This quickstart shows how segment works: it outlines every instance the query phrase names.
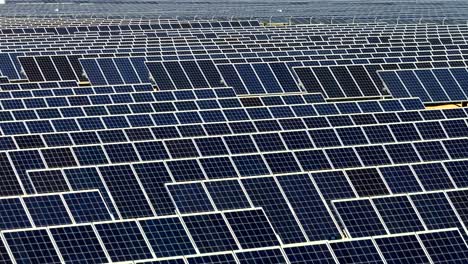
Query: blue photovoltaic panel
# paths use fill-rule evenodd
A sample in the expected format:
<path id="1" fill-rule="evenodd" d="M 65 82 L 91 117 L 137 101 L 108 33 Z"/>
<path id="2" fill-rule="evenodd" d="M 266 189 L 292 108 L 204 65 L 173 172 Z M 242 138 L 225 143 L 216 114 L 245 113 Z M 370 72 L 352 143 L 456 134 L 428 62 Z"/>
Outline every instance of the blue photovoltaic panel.
<path id="1" fill-rule="evenodd" d="M 17 70 L 16 70 L 15 66 L 10 57 L 10 54 L 6 53 L 2 53 L 1 55 L 0 53 L 0 59 L 2 62 L 1 67 L 0 65 L 0 70 L 2 74 L 10 79 L 14 80 L 15 79 L 22 79 L 19 75 Z"/>
<path id="2" fill-rule="evenodd" d="M 20 198 L 8 198 L 4 199 L 0 199 L 0 230 L 17 229 L 26 228 L 32 226 L 29 219 L 26 211 L 21 202 Z"/>
<path id="3" fill-rule="evenodd" d="M 371 199 L 387 228 L 388 228 L 389 232 L 395 234 L 400 233 L 404 233 L 415 232 L 424 230 L 424 226 L 419 219 L 417 213 L 413 207 L 408 197 L 404 196 L 397 196 L 393 197 L 390 197 Z"/>
<path id="4" fill-rule="evenodd" d="M 246 88 L 247 89 L 249 94 L 263 94 L 266 92 L 257 76 L 254 71 L 250 64 L 236 64 L 235 67 Z"/>
<path id="5" fill-rule="evenodd" d="M 237 258 L 241 264 L 256 263 L 262 263 L 279 264 L 286 263 L 286 260 L 282 253 L 280 249 L 266 249 L 268 250 L 246 251 L 237 252 L 236 255 Z"/>
<path id="6" fill-rule="evenodd" d="M 171 79 L 171 78 L 166 71 L 166 70 L 161 62 L 149 62 L 151 63 L 146 63 L 146 65 L 156 85 L 159 90 L 170 90 L 175 89 L 175 87 Z"/>
<path id="7" fill-rule="evenodd" d="M 175 86 L 176 89 L 190 89 L 193 87 L 192 86 L 189 80 L 179 62 L 163 62 L 163 65 Z M 153 77 L 156 81 L 159 76 L 154 74 L 153 74 Z"/>
<path id="8" fill-rule="evenodd" d="M 152 209 L 141 188 L 130 166 L 126 165 L 117 166 L 101 167 L 100 173 L 108 188 L 109 192 L 112 196 L 120 213 L 123 218 L 130 218 L 154 216 Z"/>
<path id="9" fill-rule="evenodd" d="M 418 235 L 427 252 L 434 263 L 461 263 L 465 262 L 468 257 L 468 248 L 465 241 L 458 230 L 452 230 L 452 231 L 425 233 Z"/>
<path id="10" fill-rule="evenodd" d="M 329 264 L 336 263 L 333 258 L 333 256 L 326 244 L 318 244 L 316 245 L 309 245 L 293 247 L 284 248 L 285 253 L 291 264 Z"/>
<path id="11" fill-rule="evenodd" d="M 236 209 L 249 208 L 250 206 L 249 202 L 238 180 L 224 180 L 222 181 L 211 181 L 205 182 L 206 188 L 213 202 L 216 206 L 218 210 L 231 210 Z"/>
<path id="12" fill-rule="evenodd" d="M 107 83 L 110 85 L 123 84 L 124 82 L 120 74 L 118 69 L 114 63 L 113 59 L 99 59 L 101 60 L 97 60 L 99 66 L 106 79 Z"/>
<path id="13" fill-rule="evenodd" d="M 166 185 L 169 192 L 176 206 L 180 213 L 192 213 L 201 212 L 214 211 L 214 208 L 208 196 L 203 187 L 201 183 L 191 183 L 189 184 L 182 184 Z"/>
<path id="14" fill-rule="evenodd" d="M 151 246 L 157 257 L 167 257 L 197 254 L 186 231 L 179 218 L 169 217 L 166 218 L 143 220 L 139 222 Z"/>
<path id="15" fill-rule="evenodd" d="M 137 225 L 133 220 L 129 222 L 120 222 L 96 224 L 95 227 L 112 261 L 118 262 L 119 261 L 128 261 L 142 259 L 149 259 L 153 257 L 150 250 L 147 245 L 144 238 Z"/>
<path id="16" fill-rule="evenodd" d="M 466 83 L 463 78 L 468 76 L 466 69 L 456 68 L 452 68 L 450 69 L 427 69 L 409 70 L 387 71 L 381 71 L 379 73 L 393 97 L 398 98 L 411 97 L 418 97 L 425 103 L 438 103 L 464 101 L 468 100 Z"/>
<path id="17" fill-rule="evenodd" d="M 459 101 L 466 100 L 467 98 L 466 91 L 463 91 L 461 86 L 453 76 L 454 72 L 455 74 L 455 69 L 450 70 L 448 69 L 434 69 L 432 72 L 442 86 L 444 90 L 447 94 L 451 101 Z"/>
<path id="18" fill-rule="evenodd" d="M 429 259 L 426 254 L 422 246 L 415 235 L 404 235 L 406 236 L 385 237 L 379 238 L 375 238 L 375 241 L 378 247 L 384 258 L 388 264 L 400 264 L 407 263 L 405 264 L 418 263 L 430 263 Z"/>
<path id="19" fill-rule="evenodd" d="M 205 215 L 196 215 L 184 216 L 183 220 L 196 245 L 201 253 L 207 253 L 225 251 L 229 251 L 238 249 L 236 242 L 223 218 L 220 214 L 207 214 Z"/>
<path id="20" fill-rule="evenodd" d="M 200 256 L 188 257 L 186 261 L 190 264 L 237 264 L 237 262 L 232 254 L 220 254 L 216 255 L 210 255 Z"/>
<path id="21" fill-rule="evenodd" d="M 466 226 L 468 222 L 468 208 L 467 203 L 468 199 L 468 190 L 461 190 L 457 191 L 453 191 L 447 192 L 447 196 L 448 196 L 450 201 L 454 207 L 461 219 L 461 220 L 465 225 Z"/>
<path id="22" fill-rule="evenodd" d="M 180 63 L 185 72 L 186 73 L 194 88 L 205 88 L 210 87 L 202 72 L 195 61 L 181 61 Z"/>
<path id="23" fill-rule="evenodd" d="M 135 70 L 130 60 L 130 58 L 115 58 L 114 61 L 115 64 L 118 69 L 125 84 L 133 84 L 140 83 L 143 82 L 139 79 L 138 74 Z"/>
<path id="24" fill-rule="evenodd" d="M 358 240 L 348 241 L 337 243 L 332 243 L 331 247 L 339 263 L 351 264 L 352 263 L 385 263 L 382 259 L 377 249 L 374 245 L 371 240 L 365 239 L 367 240 Z"/>
<path id="25" fill-rule="evenodd" d="M 289 69 L 287 65 L 284 63 L 270 63 L 269 65 L 279 82 L 284 92 L 300 92 L 301 90 L 298 85 L 297 82 L 293 76 L 292 72 L 292 69 Z"/>
<path id="26" fill-rule="evenodd" d="M 223 80 L 224 80 L 225 85 L 229 86 L 234 88 L 236 94 L 247 94 L 249 93 L 245 86 L 243 82 L 237 73 L 233 65 L 218 65 L 217 68 L 218 68 Z"/>
<path id="27" fill-rule="evenodd" d="M 415 73 L 417 77 L 425 88 L 425 89 L 432 99 L 433 101 L 438 102 L 445 102 L 449 101 L 449 99 L 446 92 L 445 92 L 443 88 L 438 82 L 434 75 L 433 75 L 431 71 L 415 71 Z"/>
<path id="28" fill-rule="evenodd" d="M 83 223 L 103 221 L 110 220 L 114 220 L 106 205 L 103 199 L 98 191 L 94 191 L 92 192 L 83 192 L 69 193 L 63 194 L 64 200 L 68 208 L 76 223 Z"/>
<path id="29" fill-rule="evenodd" d="M 24 200 L 25 205 L 28 210 L 31 217 L 36 226 L 62 225 L 67 224 L 71 224 L 72 222 L 71 218 L 60 196 L 56 195 L 46 195 L 44 196 L 37 196 L 25 197 Z"/>
<path id="30" fill-rule="evenodd" d="M 66 177 L 72 188 L 77 191 L 82 190 L 91 190 L 95 189 L 99 190 L 112 214 L 117 218 L 118 214 L 113 203 L 111 196 L 107 191 L 106 187 L 102 181 L 98 172 L 96 168 L 81 168 L 79 169 L 67 169 L 63 171 L 63 172 Z"/>
<path id="31" fill-rule="evenodd" d="M 275 246 L 279 245 L 279 242 L 275 233 L 262 210 L 244 210 L 246 211 L 225 212 L 225 216 L 240 245 L 244 249 L 257 248 Z"/>
<path id="32" fill-rule="evenodd" d="M 329 68 L 324 67 L 322 68 L 313 68 L 313 72 L 323 88 L 324 89 L 326 89 L 327 97 L 330 98 L 339 98 L 346 97 L 346 96 L 333 75 Z"/>
<path id="33" fill-rule="evenodd" d="M 465 263 L 467 247 L 463 239 L 468 221 L 467 187 L 468 129 L 466 108 L 426 109 L 423 103 L 466 103 L 468 96 L 468 76 L 465 40 L 461 34 L 468 28 L 447 16 L 444 24 L 439 13 L 464 14 L 464 5 L 459 3 L 455 13 L 446 2 L 435 11 L 420 4 L 390 3 L 385 25 L 366 9 L 373 5 L 352 3 L 357 13 L 351 16 L 332 5 L 324 9 L 318 4 L 321 14 L 311 19 L 298 18 L 305 5 L 290 5 L 288 21 L 275 16 L 268 22 L 289 22 L 291 26 L 265 27 L 254 21 L 211 21 L 217 11 L 216 6 L 193 8 L 191 4 L 178 7 L 206 11 L 197 21 L 180 21 L 163 10 L 157 19 L 148 13 L 142 18 L 131 17 L 132 5 L 106 5 L 106 18 L 99 15 L 100 6 L 79 6 L 81 16 L 60 19 L 59 24 L 50 23 L 49 9 L 38 5 L 25 5 L 22 11 L 27 20 L 11 16 L 2 22 L 0 69 L 0 91 L 0 228 L 1 232 L 0 263 L 102 263 L 115 262 L 180 264 L 265 263 Z M 400 17 L 398 25 L 389 23 L 393 9 L 404 9 L 408 18 Z M 430 14 L 434 21 L 420 20 L 418 27 L 412 24 L 423 14 Z M 262 9 L 248 4 L 248 11 L 261 17 Z M 331 21 L 325 18 L 332 8 L 340 17 Z M 151 10 L 148 3 L 139 3 L 140 10 Z M 262 5 L 264 9 L 277 10 L 270 5 Z M 36 20 L 37 13 L 45 18 Z"/>
<path id="34" fill-rule="evenodd" d="M 268 93 L 281 93 L 283 90 L 280 84 L 277 80 L 274 73 L 273 72 L 270 68 L 268 64 L 252 64 L 252 66 L 257 74 L 265 89 Z"/>
<path id="35" fill-rule="evenodd" d="M 13 256 L 17 263 L 62 263 L 49 235 L 45 229 L 36 229 L 33 230 L 10 232 L 3 233 L 6 242 Z"/>
<path id="36" fill-rule="evenodd" d="M 72 226 L 50 229 L 51 234 L 61 255 L 66 263 L 103 263 L 109 261 L 106 256 L 104 250 L 100 244 L 99 240 L 91 225 L 78 225 L 76 226 Z"/>
<path id="37" fill-rule="evenodd" d="M 424 193 L 412 195 L 411 194 L 410 198 L 415 206 L 426 226 L 430 230 L 449 228 L 463 228 L 458 218 L 449 201 L 445 195 L 441 191 L 436 193 Z"/>
<path id="38" fill-rule="evenodd" d="M 303 234 L 279 188 L 273 178 L 269 177 L 270 178 L 259 178 L 243 179 L 242 183 L 254 206 L 262 208 L 272 224 L 275 230 L 281 238 L 284 243 L 305 242 L 305 238 Z"/>
<path id="39" fill-rule="evenodd" d="M 334 202 L 333 205 L 343 224 L 346 228 L 350 236 L 355 237 L 363 237 L 379 235 L 383 235 L 387 234 L 384 226 L 380 220 L 378 215 L 369 200 L 352 200 L 348 201 L 342 201 Z"/>
<path id="40" fill-rule="evenodd" d="M 197 63 L 200 69 L 203 73 L 206 78 L 207 82 L 209 83 L 210 87 L 220 87 L 225 86 L 221 83 L 222 78 L 217 68 L 214 64 L 213 61 L 205 60 L 198 60 Z"/>
<path id="41" fill-rule="evenodd" d="M 341 238 L 341 235 L 326 205 L 315 188 L 309 176 L 310 175 L 293 175 L 289 176 L 279 177 L 277 179 L 284 192 L 310 240 L 331 240 Z"/>
<path id="42" fill-rule="evenodd" d="M 162 162 L 156 162 L 152 163 L 146 163 L 136 164 L 133 166 L 134 170 L 140 181 L 157 215 L 169 215 L 174 213 L 175 211 L 174 205 L 170 197 L 170 195 L 165 187 L 165 183 L 172 182 L 171 176 L 170 176 L 168 171 Z M 154 177 L 154 175 L 158 175 L 158 177 Z"/>
<path id="43" fill-rule="evenodd" d="M 103 73 L 102 73 L 96 60 L 90 59 L 80 60 L 80 62 L 86 75 L 90 82 L 94 85 L 107 85 L 106 79 Z"/>

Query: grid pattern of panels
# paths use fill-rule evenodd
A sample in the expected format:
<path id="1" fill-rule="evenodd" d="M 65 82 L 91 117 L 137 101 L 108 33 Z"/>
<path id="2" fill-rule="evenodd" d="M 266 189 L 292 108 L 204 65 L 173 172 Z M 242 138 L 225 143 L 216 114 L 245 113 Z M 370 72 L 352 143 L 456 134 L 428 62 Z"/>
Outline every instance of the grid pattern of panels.
<path id="1" fill-rule="evenodd" d="M 336 263 L 463 263 L 467 260 L 468 190 L 468 112 L 466 108 L 426 109 L 424 103 L 465 102 L 467 98 L 468 25 L 425 24 L 421 20 L 417 25 L 368 22 L 345 24 L 341 19 L 317 24 L 294 18 L 287 23 L 301 23 L 287 26 L 262 25 L 254 20 L 217 19 L 185 21 L 144 16 L 140 18 L 54 17 L 1 19 L 0 43 L 0 263 L 165 263 L 169 264 L 212 263 Z"/>

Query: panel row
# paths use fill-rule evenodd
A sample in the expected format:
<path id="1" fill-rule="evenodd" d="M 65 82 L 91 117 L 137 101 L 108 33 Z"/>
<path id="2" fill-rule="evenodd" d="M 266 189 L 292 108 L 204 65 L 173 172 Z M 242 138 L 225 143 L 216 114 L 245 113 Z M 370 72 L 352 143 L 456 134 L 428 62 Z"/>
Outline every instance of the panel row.
<path id="1" fill-rule="evenodd" d="M 208 196 L 197 191 L 199 200 L 191 201 L 190 199 L 180 200 L 185 203 L 179 209 L 184 212 L 189 211 L 197 211 L 215 208 L 239 208 L 234 205 L 239 201 L 240 207 L 247 204 L 242 202 L 249 199 L 238 196 L 243 192 L 238 193 L 233 190 L 240 190 L 239 181 L 231 179 L 240 177 L 232 167 L 227 167 L 228 159 L 214 159 L 215 164 L 206 164 L 208 160 L 173 162 L 155 162 L 135 163 L 124 165 L 82 167 L 57 170 L 37 168 L 27 173 L 23 180 L 30 180 L 36 193 L 60 192 L 74 190 L 99 189 L 108 206 L 116 217 L 122 218 L 143 217 L 156 215 L 169 215 L 174 213 L 176 209 L 165 188 L 165 184 L 174 182 L 203 181 L 207 180 L 206 175 L 221 185 L 216 193 L 212 193 Z M 376 168 L 348 169 L 346 175 L 342 170 L 335 171 L 315 172 L 311 174 L 326 202 L 335 199 L 339 199 L 421 191 L 460 188 L 468 187 L 468 183 L 463 174 L 467 167 L 466 159 L 456 161 L 443 161 L 443 165 L 432 163 L 425 163 L 410 165 L 395 165 Z M 259 196 L 260 201 L 255 206 L 276 210 L 277 204 L 271 204 L 270 198 L 281 205 L 287 202 L 280 202 L 282 196 L 278 191 L 275 196 L 269 190 L 275 189 L 262 186 L 261 192 L 268 192 L 267 196 Z M 20 191 L 16 179 L 3 175 L 3 180 L 10 193 L 15 190 Z M 256 179 L 251 176 L 242 178 L 241 182 L 265 182 L 274 178 Z M 258 160 L 251 160 L 251 164 L 244 164 L 244 170 L 257 171 Z M 257 185 L 251 185 L 252 195 L 260 195 Z M 231 174 L 221 178 L 215 174 L 227 174 L 226 169 L 231 169 Z M 199 162 L 209 167 L 203 171 Z M 207 199 L 200 199 L 211 196 L 214 204 Z M 287 209 L 283 214 L 292 215 Z M 230 179 L 225 182 L 216 179 Z M 208 206 L 202 208 L 198 203 Z M 263 174 L 271 175 L 268 171 Z M 188 186 L 202 186 L 190 184 Z M 273 198 L 279 194 L 277 200 Z M 249 156 L 245 158 L 256 158 Z M 173 202 L 179 203 L 177 199 Z"/>
<path id="2" fill-rule="evenodd" d="M 394 236 L 378 236 L 371 239 L 360 239 L 344 240 L 339 242 L 319 243 L 301 245 L 285 246 L 281 248 L 274 248 L 237 251 L 230 253 L 190 256 L 183 258 L 173 258 L 162 260 L 128 262 L 130 263 L 165 264 L 204 264 L 209 263 L 224 264 L 279 263 L 300 264 L 344 264 L 367 263 L 383 264 L 420 263 L 462 263 L 467 258 L 466 245 L 458 230 L 448 229 L 435 232 L 421 232 L 414 234 L 405 234 Z"/>
<path id="3" fill-rule="evenodd" d="M 359 114 L 339 115 L 342 113 L 378 113 L 365 115 L 359 123 L 371 123 L 400 122 L 400 116 L 407 115 L 399 111 L 423 109 L 421 103 L 418 99 L 404 99 L 400 101 L 365 101 L 358 103 L 314 104 L 303 104 L 284 106 L 243 107 L 242 101 L 235 99 L 219 99 L 227 104 L 223 106 L 214 101 L 207 101 L 206 104 L 189 102 L 181 105 L 181 107 L 198 109 L 200 104 L 202 108 L 211 107 L 215 110 L 199 110 L 177 111 L 173 103 L 165 104 L 143 104 L 147 107 L 139 107 L 139 103 L 133 105 L 121 104 L 117 105 L 80 107 L 6 111 L 0 113 L 0 128 L 4 135 L 13 135 L 35 133 L 32 131 L 53 132 L 96 130 L 105 128 L 112 129 L 118 128 L 188 125 L 250 121 L 268 121 L 273 122 L 277 119 L 285 118 L 314 119 L 334 119 L 343 125 L 354 125 L 351 116 L 359 120 Z M 446 119 L 442 111 L 428 110 L 419 112 L 424 116 L 435 116 L 439 119 Z M 243 100 L 244 103 L 263 104 L 260 100 Z M 153 106 L 161 108 L 155 113 Z M 457 115 L 464 118 L 465 114 L 461 113 Z M 167 106 L 169 113 L 163 110 Z M 446 110 L 447 113 L 457 112 Z M 308 126 L 314 127 L 314 123 Z"/>
<path id="4" fill-rule="evenodd" d="M 71 225 L 60 227 L 37 228 L 14 231 L 3 231 L 0 249 L 2 260 L 7 264 L 10 255 L 17 263 L 25 263 L 29 262 L 40 263 L 102 263 L 128 261 L 205 253 L 220 252 L 262 247 L 278 246 L 279 243 L 271 226 L 260 208 L 252 210 L 230 211 L 220 213 L 216 213 L 159 218 L 150 218 L 138 220 L 111 222 L 98 222 L 91 224 Z"/>
<path id="5" fill-rule="evenodd" d="M 54 96 L 43 96 L 47 93 L 47 89 L 43 91 L 42 96 L 36 96 L 33 98 L 24 98 L 8 99 L 0 98 L 0 110 L 9 110 L 51 108 L 81 106 L 131 104 L 140 104 L 159 103 L 154 106 L 160 105 L 162 110 L 166 104 L 168 109 L 173 108 L 173 111 L 213 109 L 208 107 L 209 103 L 225 105 L 242 105 L 246 107 L 261 106 L 285 105 L 321 103 L 325 102 L 321 94 L 295 94 L 273 95 L 262 97 L 238 97 L 231 88 L 219 88 L 199 89 L 198 98 L 191 97 L 191 93 L 182 94 L 175 92 L 177 98 L 171 97 L 172 93 L 147 91 L 141 92 L 132 92 L 131 87 L 128 92 L 123 92 L 107 94 L 91 95 L 71 95 L 67 93 L 74 89 L 60 90 L 55 90 Z M 195 104 L 204 104 L 201 106 L 195 106 Z M 86 88 L 77 88 L 78 91 Z M 16 91 L 15 95 L 21 94 Z M 185 95 L 185 99 L 180 98 Z M 185 108 L 182 105 L 187 104 Z M 26 92 L 22 94 L 30 94 Z M 179 106 L 177 108 L 172 105 Z M 153 110 L 158 112 L 158 109 Z"/>
<path id="6" fill-rule="evenodd" d="M 331 240 L 349 236 L 349 234 L 342 235 L 334 214 L 329 208 L 332 200 L 339 199 L 361 197 L 370 197 L 395 193 L 413 193 L 425 191 L 452 189 L 468 186 L 467 182 L 459 172 L 468 163 L 464 160 L 439 163 L 425 163 L 406 165 L 376 167 L 368 167 L 364 169 L 358 169 L 338 170 L 305 174 L 297 174 L 279 175 L 264 177 L 252 177 L 240 179 L 212 180 L 200 180 L 189 183 L 166 183 L 166 187 L 178 211 L 184 213 L 190 213 L 258 207 L 262 207 L 280 236 L 285 241 L 302 242 L 305 236 L 308 241 Z M 358 211 L 344 204 L 341 208 L 351 215 L 361 216 Z M 363 235 L 366 228 L 362 228 Z"/>
<path id="7" fill-rule="evenodd" d="M 77 192 L 68 192 L 38 195 L 31 195 L 16 197 L 8 197 L 0 198 L 0 230 L 20 229 L 27 228 L 51 226 L 71 224 L 89 223 L 94 222 L 115 220 L 109 211 L 99 191 L 79 191 Z"/>
<path id="8" fill-rule="evenodd" d="M 464 189 L 459 189 L 461 190 L 417 193 L 412 193 L 405 195 L 375 197 L 368 199 L 334 200 L 333 205 L 342 223 L 346 229 L 347 234 L 351 237 L 363 237 L 387 234 L 409 233 L 426 230 L 433 230 L 447 228 L 458 228 L 466 238 L 467 215 L 466 214 L 468 190 Z"/>

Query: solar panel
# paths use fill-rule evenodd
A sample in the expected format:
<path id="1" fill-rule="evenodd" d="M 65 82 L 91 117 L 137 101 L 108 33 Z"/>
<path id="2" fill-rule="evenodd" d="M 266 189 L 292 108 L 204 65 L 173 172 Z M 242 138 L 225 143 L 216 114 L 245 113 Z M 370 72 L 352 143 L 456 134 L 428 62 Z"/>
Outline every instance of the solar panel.
<path id="1" fill-rule="evenodd" d="M 194 215 L 184 216 L 183 220 L 197 247 L 200 253 L 207 253 L 225 251 L 230 251 L 239 249 L 237 244 L 227 224 L 222 216 L 218 214 L 204 214 L 200 215 Z"/>
<path id="2" fill-rule="evenodd" d="M 375 239 L 378 248 L 382 254 L 384 258 L 387 263 L 426 263 L 430 262 L 429 258 L 426 254 L 423 247 L 418 240 L 417 236 L 411 235 L 402 235 L 404 236 L 384 237 Z"/>
<path id="3" fill-rule="evenodd" d="M 342 222 L 346 228 L 346 230 L 351 237 L 362 237 L 382 235 L 387 234 L 386 228 L 369 200 L 351 200 L 349 201 L 343 201 L 333 202 L 333 205 Z"/>
<path id="4" fill-rule="evenodd" d="M 141 259 L 149 259 L 153 258 L 153 254 L 147 244 L 144 237 L 135 221 L 125 221 L 123 222 L 103 223 L 94 225 L 98 234 L 112 261 L 125 261 Z"/>
<path id="5" fill-rule="evenodd" d="M 367 71 L 371 70 L 362 66 L 334 66 L 332 67 L 314 67 L 302 68 L 300 67 L 294 68 L 295 73 L 306 91 L 322 93 L 326 98 L 352 98 L 382 96 L 386 94 L 381 90 L 379 85 L 373 82 L 373 76 Z"/>
<path id="6" fill-rule="evenodd" d="M 420 215 L 426 226 L 430 230 L 449 228 L 455 227 L 459 228 L 463 228 L 461 223 L 458 218 L 449 201 L 443 193 L 438 192 L 436 193 L 430 193 L 411 195 L 410 197 Z"/>
<path id="7" fill-rule="evenodd" d="M 167 218 L 149 219 L 140 221 L 139 223 L 147 238 L 157 258 L 158 257 L 167 257 L 196 254 L 196 251 L 191 241 L 190 237 L 187 233 L 180 219 L 173 217 L 169 217 Z"/>
<path id="8" fill-rule="evenodd" d="M 274 231 L 266 216 L 262 210 L 247 210 L 243 211 L 226 212 L 224 215 L 242 249 L 258 248 L 276 246 L 280 244 Z"/>
<path id="9" fill-rule="evenodd" d="M 425 233 L 417 235 L 426 249 L 429 255 L 433 261 L 437 263 L 450 262 L 461 262 L 465 260 L 467 256 L 467 248 L 466 244 L 458 230 L 448 230 L 445 232 Z"/>
<path id="10" fill-rule="evenodd" d="M 258 263 L 284 263 L 287 261 L 286 260 L 282 253 L 280 249 L 265 249 L 267 250 L 245 251 L 241 251 L 236 253 L 236 256 L 239 261 L 239 263 L 253 263 L 251 262 Z"/>
<path id="11" fill-rule="evenodd" d="M 2 230 L 15 229 L 19 229 L 23 228 L 32 227 L 29 219 L 28 214 L 24 206 L 19 198 L 7 198 L 3 199 L 0 199 L 0 209 L 2 213 L 0 224 Z"/>
<path id="12" fill-rule="evenodd" d="M 337 243 L 331 243 L 330 245 L 339 263 L 385 263 L 379 253 L 377 249 L 371 240 L 366 239 L 364 240 L 356 240 L 348 241 Z"/>
<path id="13" fill-rule="evenodd" d="M 73 218 L 75 223 L 88 223 L 93 222 L 113 220 L 113 218 L 106 205 L 100 193 L 96 191 L 86 192 L 63 193 L 63 199 L 65 202 L 69 211 Z"/>
<path id="14" fill-rule="evenodd" d="M 103 167 L 99 170 L 102 178 L 106 184 L 108 191 L 112 196 L 119 210 L 120 214 L 123 218 L 134 218 L 138 216 L 143 217 L 154 216 L 153 210 L 141 188 L 140 184 L 134 175 L 131 166 L 126 165 L 115 167 Z"/>
<path id="15" fill-rule="evenodd" d="M 314 245 L 308 245 L 292 247 L 287 247 L 283 249 L 287 257 L 291 264 L 313 263 L 314 264 L 336 263 L 330 250 L 326 244 L 318 244 Z"/>
<path id="16" fill-rule="evenodd" d="M 233 264 L 237 263 L 237 262 L 234 256 L 230 253 L 225 253 L 227 254 L 220 254 L 202 255 L 198 256 L 190 257 L 187 258 L 187 262 L 190 264 L 214 263 L 219 264 Z"/>
<path id="17" fill-rule="evenodd" d="M 311 240 L 331 240 L 342 237 L 336 223 L 331 215 L 330 210 L 321 198 L 309 176 L 310 175 L 296 175 L 292 176 L 277 177 L 277 179 L 281 187 L 306 233 L 310 241 Z"/>
<path id="18" fill-rule="evenodd" d="M 60 263 L 62 262 L 61 258 L 56 250 L 52 241 L 46 229 L 36 229 L 34 230 L 23 231 L 5 232 L 4 235 L 5 241 L 11 251 L 13 258 L 18 262 L 22 262 L 35 261 L 45 263 Z M 5 253 L 1 255 L 5 257 Z"/>
<path id="19" fill-rule="evenodd" d="M 91 263 L 97 263 L 110 261 L 107 257 L 105 251 L 101 245 L 99 239 L 95 233 L 91 225 L 78 225 L 74 226 L 70 226 L 57 228 L 51 228 L 50 231 L 51 236 L 56 245 L 59 252 L 65 262 L 76 263 L 84 261 Z"/>
<path id="20" fill-rule="evenodd" d="M 71 224 L 72 220 L 63 201 L 60 196 L 52 195 L 45 195 L 43 196 L 33 196 L 24 198 L 24 202 L 26 207 L 27 208 L 32 220 L 36 226 L 43 226 L 58 225 Z"/>
<path id="21" fill-rule="evenodd" d="M 395 71 L 385 71 L 379 72 L 387 87 L 394 97 L 398 98 L 410 96 L 419 97 L 424 103 L 439 103 L 448 102 L 467 101 L 465 85 L 459 82 L 461 77 L 466 75 L 465 69 L 457 68 L 452 69 L 430 69 Z"/>
<path id="22" fill-rule="evenodd" d="M 172 185 L 166 185 L 171 197 L 180 213 L 194 213 L 199 212 L 214 211 L 214 207 L 211 203 L 210 198 L 203 188 L 202 184 L 198 183 L 194 183 L 192 184 L 186 184 L 182 185 L 178 184 Z"/>
<path id="23" fill-rule="evenodd" d="M 242 183 L 254 206 L 262 207 L 274 228 L 283 242 L 283 243 L 300 242 L 306 241 L 303 233 L 296 219 L 291 213 L 290 209 L 277 184 L 273 178 L 247 178 L 242 180 Z M 262 192 L 258 192 L 258 190 L 262 190 Z"/>
<path id="24" fill-rule="evenodd" d="M 425 230 L 424 224 L 420 221 L 417 213 L 413 207 L 408 197 L 402 196 L 397 196 L 391 197 L 372 199 L 372 202 L 382 219 L 390 233 L 394 234 L 401 233 L 405 233 L 421 231 Z"/>

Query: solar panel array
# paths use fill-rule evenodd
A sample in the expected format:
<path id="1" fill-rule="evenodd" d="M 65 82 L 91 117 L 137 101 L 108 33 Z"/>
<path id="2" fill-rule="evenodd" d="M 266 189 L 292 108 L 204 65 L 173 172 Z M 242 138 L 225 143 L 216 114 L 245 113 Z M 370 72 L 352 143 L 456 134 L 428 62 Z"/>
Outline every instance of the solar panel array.
<path id="1" fill-rule="evenodd" d="M 2 263 L 289 263 L 465 263 L 468 258 L 468 108 L 431 108 L 432 104 L 468 102 L 468 61 L 467 25 L 381 23 L 265 25 L 256 19 L 226 20 L 88 18 L 35 19 L 17 18 L 4 19 L 0 39 L 0 257 Z"/>

